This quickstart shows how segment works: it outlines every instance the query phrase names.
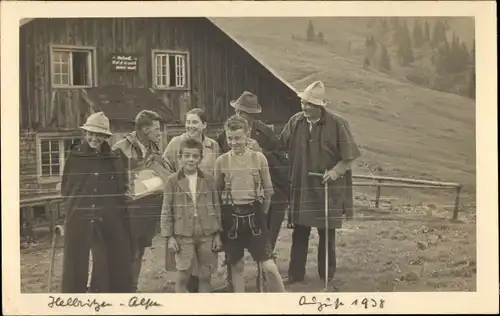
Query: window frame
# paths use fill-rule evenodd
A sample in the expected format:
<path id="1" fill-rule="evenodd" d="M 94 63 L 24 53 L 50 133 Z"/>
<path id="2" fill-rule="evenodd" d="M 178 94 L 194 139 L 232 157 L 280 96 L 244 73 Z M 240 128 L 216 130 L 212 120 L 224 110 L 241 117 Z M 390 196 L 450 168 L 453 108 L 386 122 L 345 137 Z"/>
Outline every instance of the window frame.
<path id="1" fill-rule="evenodd" d="M 63 135 L 54 133 L 47 133 L 43 134 L 38 134 L 36 137 L 36 155 L 37 177 L 39 183 L 53 183 L 61 181 L 64 168 L 67 157 L 64 148 L 64 141 L 67 140 L 79 139 L 83 142 L 84 140 L 82 135 L 68 134 Z M 42 173 L 42 141 L 58 141 L 59 163 L 59 175 L 45 176 Z"/>
<path id="2" fill-rule="evenodd" d="M 91 88 L 97 86 L 97 63 L 96 48 L 88 46 L 66 45 L 50 45 L 50 54 L 49 58 L 50 68 L 50 80 L 52 88 L 61 89 L 72 89 Z M 70 53 L 68 68 L 69 72 L 69 81 L 72 82 L 72 71 L 73 67 L 72 62 L 72 53 L 77 52 L 84 52 L 88 53 L 87 57 L 87 61 L 90 81 L 90 85 L 73 85 L 72 83 L 68 84 L 58 84 L 54 83 L 55 65 L 54 61 L 54 57 L 56 52 L 66 52 Z"/>
<path id="3" fill-rule="evenodd" d="M 159 90 L 182 91 L 190 90 L 191 86 L 190 55 L 188 51 L 178 50 L 171 50 L 153 49 L 151 56 L 152 84 L 152 88 Z M 185 83 L 183 87 L 158 86 L 156 82 L 157 74 L 157 68 L 156 59 L 157 55 L 173 55 L 176 57 L 180 55 L 184 56 L 184 76 L 185 74 L 184 83 Z M 167 67 L 167 80 L 169 79 L 170 71 Z"/>

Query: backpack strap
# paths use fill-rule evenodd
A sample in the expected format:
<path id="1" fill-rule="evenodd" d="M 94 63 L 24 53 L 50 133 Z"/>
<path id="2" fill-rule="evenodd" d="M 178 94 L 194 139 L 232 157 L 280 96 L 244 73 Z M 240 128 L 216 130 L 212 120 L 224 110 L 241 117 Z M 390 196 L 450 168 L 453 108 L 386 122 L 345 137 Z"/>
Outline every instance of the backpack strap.
<path id="1" fill-rule="evenodd" d="M 234 202 L 232 197 L 231 186 L 231 170 L 232 166 L 229 154 L 227 154 L 223 156 L 224 161 L 223 159 L 222 165 L 225 167 L 224 171 L 224 175 L 225 187 L 224 187 L 222 203 L 225 204 L 229 204 L 234 206 Z"/>
<path id="2" fill-rule="evenodd" d="M 252 171 L 252 175 L 254 182 L 254 194 L 255 198 L 261 202 L 262 202 L 262 198 L 259 193 L 263 190 L 262 185 L 262 180 L 260 172 L 260 168 L 256 151 L 251 151 L 251 159 Z"/>
<path id="3" fill-rule="evenodd" d="M 263 199 L 261 194 L 263 190 L 259 164 L 257 155 L 257 151 L 250 150 L 251 165 L 249 169 L 251 170 L 253 181 L 254 186 L 253 187 L 254 195 L 261 203 Z M 222 164 L 225 168 L 224 171 L 224 175 L 225 187 L 223 193 L 223 197 L 222 202 L 225 204 L 229 204 L 234 205 L 231 189 L 231 173 L 233 166 L 229 154 L 224 156 L 224 159 Z"/>

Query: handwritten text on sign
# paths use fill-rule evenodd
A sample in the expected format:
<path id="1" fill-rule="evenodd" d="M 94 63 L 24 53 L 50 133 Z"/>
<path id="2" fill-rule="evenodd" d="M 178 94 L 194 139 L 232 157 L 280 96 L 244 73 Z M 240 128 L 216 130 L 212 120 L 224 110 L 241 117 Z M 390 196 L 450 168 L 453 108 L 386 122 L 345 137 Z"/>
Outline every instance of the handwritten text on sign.
<path id="1" fill-rule="evenodd" d="M 113 70 L 120 71 L 136 71 L 137 69 L 138 57 L 133 55 L 115 54 L 113 54 L 111 60 Z"/>

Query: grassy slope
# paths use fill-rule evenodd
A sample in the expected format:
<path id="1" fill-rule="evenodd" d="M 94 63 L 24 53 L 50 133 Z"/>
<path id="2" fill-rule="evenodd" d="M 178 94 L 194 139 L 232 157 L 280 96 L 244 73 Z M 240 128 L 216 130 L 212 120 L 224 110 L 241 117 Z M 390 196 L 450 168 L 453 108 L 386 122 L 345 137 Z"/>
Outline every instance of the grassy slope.
<path id="1" fill-rule="evenodd" d="M 361 60 L 346 54 L 335 54 L 323 47 L 310 47 L 305 43 L 291 40 L 291 33 L 303 31 L 308 22 L 262 20 L 251 29 L 242 19 L 219 22 L 237 37 L 298 88 L 303 88 L 314 79 L 324 80 L 333 108 L 349 120 L 363 154 L 356 167 L 356 173 L 372 173 L 460 182 L 466 185 L 468 196 L 463 203 L 472 202 L 475 197 L 475 164 L 474 105 L 472 101 L 455 95 L 436 92 L 399 81 L 393 77 L 362 69 Z M 356 187 L 357 218 L 337 233 L 338 268 L 334 284 L 342 292 L 398 291 L 474 291 L 476 287 L 476 229 L 473 217 L 462 217 L 466 223 L 451 223 L 438 219 L 440 211 L 432 217 L 424 217 L 420 208 L 408 206 L 408 201 L 436 204 L 441 211 L 444 205 L 453 202 L 453 196 L 441 193 L 425 195 L 419 191 L 383 190 L 382 210 L 375 214 L 366 210 L 374 202 Z M 49 261 L 49 243 L 43 242 L 37 246 L 38 250 L 22 250 L 21 262 L 22 292 L 46 292 Z M 158 236 L 152 248 L 146 252 L 140 284 L 141 292 L 173 291 L 174 274 L 164 272 L 164 243 Z M 287 287 L 290 292 L 314 292 L 323 289 L 315 271 L 316 259 L 317 232 L 312 230 L 306 280 L 305 284 Z M 331 25 L 337 37 L 364 44 L 363 27 L 347 28 L 354 23 L 339 21 Z M 292 231 L 283 228 L 279 238 L 277 263 L 282 275 L 286 275 Z M 249 291 L 254 291 L 255 264 L 250 264 L 245 271 Z M 62 253 L 58 251 L 54 281 L 56 291 L 60 283 Z M 369 221 L 360 217 L 366 213 L 378 217 L 391 217 L 396 220 L 384 220 Z M 214 278 L 214 284 L 222 283 L 222 274 L 218 273 Z"/>
<path id="2" fill-rule="evenodd" d="M 291 39 L 293 33 L 303 36 L 308 19 L 253 19 L 217 19 L 217 23 L 225 29 L 297 88 L 302 89 L 314 80 L 323 80 L 327 88 L 327 97 L 331 102 L 331 108 L 348 119 L 355 137 L 362 149 L 363 157 L 358 161 L 357 172 L 420 178 L 434 180 L 459 182 L 465 185 L 468 197 L 466 202 L 472 202 L 475 197 L 475 108 L 472 100 L 453 94 L 443 93 L 420 87 L 374 70 L 364 70 L 359 55 L 367 33 L 365 23 L 346 19 L 317 18 L 313 21 L 316 29 L 324 32 L 329 45 L 324 46 Z M 351 40 L 351 56 L 341 51 Z M 405 192 L 398 190 L 398 194 L 419 196 L 416 191 Z M 249 23 L 255 27 L 249 28 Z"/>

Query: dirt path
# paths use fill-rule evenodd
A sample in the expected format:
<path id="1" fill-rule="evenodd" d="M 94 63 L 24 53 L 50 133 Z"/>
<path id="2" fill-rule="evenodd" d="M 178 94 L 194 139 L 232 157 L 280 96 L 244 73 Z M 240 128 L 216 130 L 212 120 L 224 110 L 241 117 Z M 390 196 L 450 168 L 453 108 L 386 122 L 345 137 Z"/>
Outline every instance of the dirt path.
<path id="1" fill-rule="evenodd" d="M 441 291 L 474 291 L 476 287 L 476 226 L 474 222 L 461 222 L 455 223 L 435 217 L 427 218 L 424 214 L 406 215 L 404 220 L 379 221 L 375 220 L 362 220 L 362 215 L 373 217 L 378 215 L 372 212 L 367 213 L 358 211 L 356 220 L 346 223 L 344 228 L 337 232 L 337 272 L 333 284 L 340 292 L 364 292 Z M 47 291 L 47 280 L 50 256 L 50 245 L 45 242 L 32 249 L 21 249 L 21 289 L 23 293 L 42 293 Z M 173 292 L 174 273 L 164 271 L 164 241 L 158 236 L 154 239 L 153 246 L 146 252 L 139 287 L 141 292 Z M 317 276 L 316 263 L 318 236 L 314 229 L 310 240 L 306 281 L 302 284 L 289 286 L 287 290 L 291 292 L 316 292 L 322 290 L 323 284 Z M 291 241 L 291 230 L 283 228 L 278 241 L 278 256 L 277 263 L 282 275 L 286 275 Z M 248 256 L 249 261 L 245 273 L 249 292 L 255 292 L 255 282 L 256 268 Z M 57 253 L 53 284 L 57 292 L 60 282 L 62 254 L 60 248 Z M 214 285 L 221 285 L 223 274 L 214 275 Z M 401 219 L 405 214 L 395 214 L 394 218 Z"/>

